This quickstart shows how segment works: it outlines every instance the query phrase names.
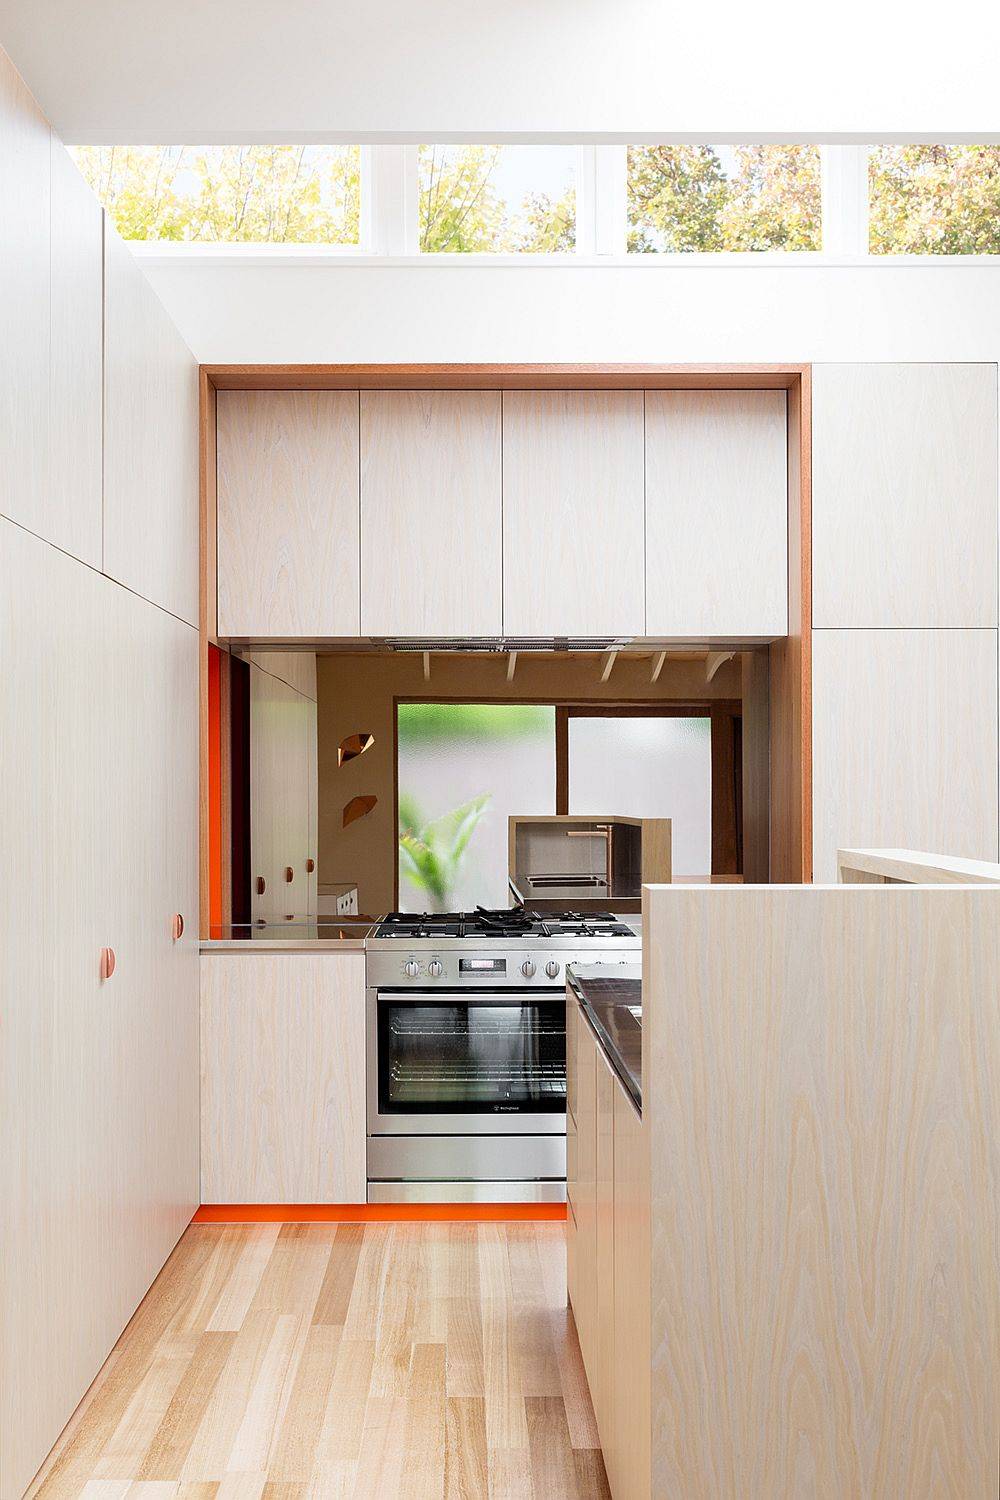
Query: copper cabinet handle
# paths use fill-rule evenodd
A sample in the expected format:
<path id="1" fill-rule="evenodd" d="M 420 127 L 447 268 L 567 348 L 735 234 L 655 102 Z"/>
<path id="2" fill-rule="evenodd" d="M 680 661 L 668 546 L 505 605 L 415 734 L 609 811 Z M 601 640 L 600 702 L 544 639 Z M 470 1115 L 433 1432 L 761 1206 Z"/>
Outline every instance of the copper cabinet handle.
<path id="1" fill-rule="evenodd" d="M 114 949 L 110 947 L 105 947 L 101 949 L 100 960 L 100 977 L 102 981 L 110 979 L 115 972 L 116 964 L 116 957 Z"/>
<path id="2" fill-rule="evenodd" d="M 256 893 L 259 895 L 263 895 L 266 890 L 266 879 L 262 876 L 258 876 L 256 880 Z"/>
<path id="3" fill-rule="evenodd" d="M 294 878 L 294 872 L 292 867 L 289 866 L 285 868 L 285 879 L 286 883 L 291 883 Z"/>
<path id="4" fill-rule="evenodd" d="M 179 940 L 182 936 L 184 931 L 184 921 L 182 913 L 175 913 L 172 919 L 172 935 L 175 942 Z"/>
<path id="5" fill-rule="evenodd" d="M 315 860 L 309 856 L 306 861 L 306 872 L 312 874 L 315 870 Z"/>

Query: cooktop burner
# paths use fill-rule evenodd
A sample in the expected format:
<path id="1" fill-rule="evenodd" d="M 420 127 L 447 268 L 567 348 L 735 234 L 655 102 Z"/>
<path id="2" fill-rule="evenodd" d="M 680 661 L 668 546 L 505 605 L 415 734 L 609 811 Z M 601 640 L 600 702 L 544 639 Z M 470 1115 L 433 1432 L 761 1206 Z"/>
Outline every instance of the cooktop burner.
<path id="1" fill-rule="evenodd" d="M 390 913 L 381 923 L 375 935 L 380 938 L 419 939 L 453 939 L 474 941 L 492 937 L 496 938 L 633 937 L 634 930 L 621 922 L 611 913 L 583 913 L 572 911 L 542 914 L 523 908 L 491 910 L 478 907 L 472 913 Z"/>

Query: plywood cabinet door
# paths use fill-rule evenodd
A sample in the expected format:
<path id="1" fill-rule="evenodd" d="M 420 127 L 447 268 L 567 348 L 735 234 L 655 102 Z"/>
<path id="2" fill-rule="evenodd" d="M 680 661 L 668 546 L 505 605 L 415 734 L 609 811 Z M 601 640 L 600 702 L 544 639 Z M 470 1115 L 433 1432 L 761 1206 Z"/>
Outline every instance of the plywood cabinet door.
<path id="1" fill-rule="evenodd" d="M 217 398 L 218 532 L 218 629 L 223 638 L 357 637 L 360 633 L 359 396 L 357 391 L 219 391 Z"/>
<path id="2" fill-rule="evenodd" d="M 33 529 L 91 566 L 102 568 L 103 356 L 103 216 L 98 200 L 61 144 L 53 138 L 51 158 L 51 336 L 49 393 L 51 418 L 50 470 L 45 511 Z"/>
<path id="3" fill-rule="evenodd" d="M 507 391 L 503 397 L 503 629 L 507 635 L 640 635 L 644 633 L 643 403 L 641 391 Z"/>
<path id="4" fill-rule="evenodd" d="M 129 249 L 105 217 L 105 325 L 104 572 L 190 624 L 198 624 L 199 510 L 199 421 L 197 365 Z"/>
<path id="5" fill-rule="evenodd" d="M 597 1047 L 574 996 L 567 992 L 567 1011 L 572 1017 L 574 1044 L 567 1064 L 573 1071 L 568 1087 L 575 1104 L 576 1136 L 568 1194 L 574 1221 L 574 1284 L 571 1290 L 572 1306 L 586 1371 L 592 1390 L 596 1376 L 596 1304 L 597 1252 L 596 1229 L 597 1113 Z"/>
<path id="6" fill-rule="evenodd" d="M 615 1500 L 649 1500 L 651 1439 L 650 1418 L 651 1303 L 650 1220 L 650 1186 L 648 1148 L 641 1119 L 621 1085 L 616 1082 L 614 1097 L 614 1444 L 609 1475 Z"/>
<path id="7" fill-rule="evenodd" d="M 48 480 L 50 295 L 49 276 L 50 220 L 50 129 L 6 54 L 0 53 L 0 330 L 0 513 L 43 535 L 49 516 Z"/>
<path id="8" fill-rule="evenodd" d="M 280 921 L 292 917 L 304 918 L 309 911 L 310 887 L 306 866 L 310 853 L 311 799 L 311 762 L 310 739 L 314 736 L 315 704 L 284 682 L 250 664 L 250 737 L 252 913 L 255 920 Z"/>
<path id="9" fill-rule="evenodd" d="M 988 627 L 997 625 L 997 369 L 995 364 L 913 364 L 817 365 L 813 371 L 812 536 L 814 626 L 834 628 Z"/>
<path id="10" fill-rule="evenodd" d="M 645 392 L 646 635 L 783 636 L 787 630 L 787 463 L 786 392 L 782 391 L 649 391 Z"/>
<path id="11" fill-rule="evenodd" d="M 500 635 L 501 626 L 501 396 L 492 391 L 363 391 L 361 399 L 362 635 L 380 636 L 407 634 L 434 636 Z"/>
<path id="12" fill-rule="evenodd" d="M 202 956 L 202 1198 L 206 1203 L 363 1203 L 366 1198 L 365 1033 L 364 954 L 214 954 Z"/>
<path id="13" fill-rule="evenodd" d="M 614 1471 L 617 1459 L 616 1399 L 615 1301 L 614 1152 L 614 1102 L 618 1085 L 602 1050 L 598 1047 L 596 1066 L 596 1172 L 595 1176 L 596 1308 L 594 1375 L 591 1379 L 591 1390 L 602 1448 L 610 1460 L 607 1465 L 610 1475 Z"/>
<path id="14" fill-rule="evenodd" d="M 995 861 L 998 856 L 998 817 L 997 630 L 827 630 L 813 633 L 813 738 L 814 880 L 836 882 L 838 847 L 896 847 Z"/>

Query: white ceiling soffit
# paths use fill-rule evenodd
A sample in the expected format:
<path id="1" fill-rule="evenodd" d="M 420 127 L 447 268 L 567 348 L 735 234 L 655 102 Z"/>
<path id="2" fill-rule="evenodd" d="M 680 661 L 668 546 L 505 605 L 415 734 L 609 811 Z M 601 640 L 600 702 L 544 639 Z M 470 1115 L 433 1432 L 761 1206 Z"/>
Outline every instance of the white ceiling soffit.
<path id="1" fill-rule="evenodd" d="M 764 6 L 726 0 L 708 6 L 657 0 L 225 0 L 1 0 L 0 38 L 57 131 L 68 142 L 202 143 L 251 141 L 506 140 L 802 140 L 998 140 L 995 73 L 1000 6 L 957 0 L 928 28 L 911 2 L 769 0 Z"/>

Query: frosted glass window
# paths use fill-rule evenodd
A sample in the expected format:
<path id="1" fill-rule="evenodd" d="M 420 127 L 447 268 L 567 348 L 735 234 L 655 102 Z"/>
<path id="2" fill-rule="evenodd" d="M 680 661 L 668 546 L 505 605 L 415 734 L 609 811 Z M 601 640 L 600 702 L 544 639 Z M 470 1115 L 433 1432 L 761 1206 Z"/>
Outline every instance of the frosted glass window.
<path id="1" fill-rule="evenodd" d="M 572 814 L 601 816 L 666 817 L 672 818 L 672 855 L 674 877 L 709 876 L 711 869 L 711 722 L 708 717 L 599 716 L 569 716 L 569 810 Z"/>
<path id="2" fill-rule="evenodd" d="M 508 886 L 508 816 L 524 814 L 551 814 L 555 805 L 555 709 L 548 705 L 510 704 L 419 703 L 398 705 L 399 901 L 402 911 L 471 910 L 478 904 L 503 909 L 512 904 Z"/>

